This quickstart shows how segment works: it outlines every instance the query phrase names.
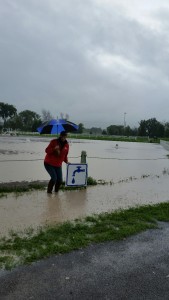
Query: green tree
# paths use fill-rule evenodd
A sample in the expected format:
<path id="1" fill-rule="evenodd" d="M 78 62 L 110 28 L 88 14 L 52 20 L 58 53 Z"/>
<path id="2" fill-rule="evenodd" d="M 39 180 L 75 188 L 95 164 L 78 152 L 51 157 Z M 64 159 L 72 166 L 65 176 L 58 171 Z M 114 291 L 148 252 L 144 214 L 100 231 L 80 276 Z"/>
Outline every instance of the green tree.
<path id="1" fill-rule="evenodd" d="M 133 135 L 132 134 L 132 131 L 130 127 L 131 126 L 126 126 L 124 129 L 124 135 L 129 136 Z"/>
<path id="2" fill-rule="evenodd" d="M 28 110 L 27 110 L 20 112 L 18 115 L 20 119 L 21 123 L 21 127 L 20 129 L 24 131 L 36 131 L 36 128 L 42 123 L 41 121 L 40 114 L 39 116 L 36 112 Z"/>
<path id="3" fill-rule="evenodd" d="M 111 126 L 107 127 L 107 134 L 110 135 L 123 135 L 124 133 L 124 127 L 121 125 L 109 125 Z"/>
<path id="4" fill-rule="evenodd" d="M 147 126 L 148 136 L 152 138 L 155 137 L 163 137 L 164 133 L 164 125 L 157 121 L 156 118 L 152 118 L 152 119 L 147 120 Z"/>
<path id="5" fill-rule="evenodd" d="M 138 133 L 139 136 L 146 136 L 147 134 L 147 123 L 146 122 L 148 121 L 142 120 L 141 120 L 139 124 Z"/>
<path id="6" fill-rule="evenodd" d="M 169 137 L 169 122 L 166 122 L 164 125 L 165 130 L 164 135 L 165 137 Z"/>
<path id="7" fill-rule="evenodd" d="M 107 131 L 105 129 L 102 131 L 102 135 L 107 135 Z"/>
<path id="8" fill-rule="evenodd" d="M 138 134 L 138 128 L 135 127 L 131 129 L 131 136 L 137 136 Z"/>
<path id="9" fill-rule="evenodd" d="M 6 128 L 9 128 L 13 130 L 18 130 L 22 129 L 22 122 L 21 118 L 17 115 L 16 115 L 12 118 L 8 119 L 5 123 Z"/>
<path id="10" fill-rule="evenodd" d="M 146 135 L 150 137 L 150 138 L 159 137 L 163 137 L 164 135 L 165 128 L 163 124 L 156 120 L 156 118 L 150 118 L 152 119 L 144 120 L 143 120 L 139 123 L 140 125 L 138 129 L 138 135 L 142 136 L 146 136 Z"/>
<path id="11" fill-rule="evenodd" d="M 79 126 L 77 133 L 83 133 L 84 127 L 83 123 L 79 123 L 78 127 Z"/>
<path id="12" fill-rule="evenodd" d="M 0 116 L 3 120 L 4 122 L 4 126 L 6 121 L 9 118 L 14 117 L 17 113 L 17 109 L 12 105 L 2 102 L 0 102 Z"/>

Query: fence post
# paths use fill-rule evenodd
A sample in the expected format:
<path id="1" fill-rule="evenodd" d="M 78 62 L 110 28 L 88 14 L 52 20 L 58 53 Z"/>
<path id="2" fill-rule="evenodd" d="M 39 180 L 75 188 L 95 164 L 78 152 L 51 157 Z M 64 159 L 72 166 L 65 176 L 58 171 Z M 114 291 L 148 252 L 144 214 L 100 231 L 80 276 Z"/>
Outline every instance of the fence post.
<path id="1" fill-rule="evenodd" d="M 86 163 L 86 158 L 87 154 L 86 151 L 82 151 L 81 154 L 81 163 Z"/>

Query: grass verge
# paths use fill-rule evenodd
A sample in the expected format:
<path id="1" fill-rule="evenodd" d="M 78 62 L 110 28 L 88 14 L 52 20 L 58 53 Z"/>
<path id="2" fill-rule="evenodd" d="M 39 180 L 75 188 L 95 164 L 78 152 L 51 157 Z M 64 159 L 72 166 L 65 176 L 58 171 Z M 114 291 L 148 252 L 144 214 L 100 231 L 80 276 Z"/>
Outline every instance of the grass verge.
<path id="1" fill-rule="evenodd" d="M 169 202 L 155 205 L 142 206 L 135 208 L 131 208 L 127 210 L 122 210 L 109 213 L 101 213 L 103 214 L 89 216 L 82 220 L 77 219 L 77 220 L 70 222 L 66 222 L 62 224 L 53 226 L 48 226 L 41 228 L 36 231 L 29 229 L 21 233 L 11 232 L 9 237 L 4 237 L 0 239 L 0 268 L 10 269 L 22 264 L 29 264 L 40 259 L 56 254 L 69 252 L 87 246 L 92 243 L 97 243 L 114 240 L 120 240 L 148 229 L 153 229 L 158 227 L 158 221 L 162 221 L 169 222 Z"/>
<path id="2" fill-rule="evenodd" d="M 13 193 L 11 192 L 17 193 L 21 193 L 36 190 L 44 190 L 46 188 L 47 184 L 43 183 L 34 183 L 28 182 L 22 181 L 24 182 L 8 183 L 0 184 L 0 197 L 3 197 L 4 195 L 4 193 Z"/>
<path id="3" fill-rule="evenodd" d="M 8 183 L 0 184 L 0 198 L 5 196 L 4 192 L 5 193 L 13 193 L 11 192 L 17 193 L 21 193 L 36 190 L 43 190 L 47 188 L 48 181 L 41 182 L 39 181 L 33 182 L 29 182 L 24 181 L 20 182 Z M 86 187 L 65 187 L 65 182 L 63 182 L 63 183 L 61 186 L 61 190 L 66 190 L 81 189 Z M 93 185 L 97 185 L 97 181 L 91 177 L 89 176 L 87 179 L 87 185 L 89 186 Z"/>
<path id="4" fill-rule="evenodd" d="M 100 140 L 119 141 L 129 142 L 133 142 L 154 143 L 160 143 L 160 138 L 151 138 L 151 139 L 147 136 L 148 137 L 136 136 L 122 136 L 104 135 L 98 135 L 86 133 L 79 134 L 77 133 L 69 133 L 68 135 L 68 139 L 72 138 L 75 139 Z M 51 138 L 52 137 L 58 137 L 58 135 L 54 134 L 45 134 L 41 135 L 37 133 L 25 132 L 24 132 L 21 133 L 20 131 L 19 136 L 27 136 L 29 137 L 34 136 L 38 138 L 47 137 Z M 164 139 L 167 140 L 167 138 Z"/>

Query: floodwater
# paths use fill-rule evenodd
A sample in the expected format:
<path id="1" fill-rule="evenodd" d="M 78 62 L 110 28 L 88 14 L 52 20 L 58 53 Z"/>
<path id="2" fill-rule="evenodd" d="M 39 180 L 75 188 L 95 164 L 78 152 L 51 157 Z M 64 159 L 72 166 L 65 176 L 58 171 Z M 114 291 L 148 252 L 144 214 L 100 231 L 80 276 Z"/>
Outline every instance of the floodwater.
<path id="1" fill-rule="evenodd" d="M 82 140 L 71 139 L 70 144 L 69 160 L 72 164 L 80 162 L 81 151 L 87 151 L 88 175 L 98 180 L 105 180 L 109 184 L 88 187 L 84 190 L 70 191 L 61 191 L 57 194 L 47 195 L 45 191 L 37 191 L 29 192 L 18 195 L 13 193 L 0 198 L 0 235 L 7 234 L 9 230 L 23 230 L 28 227 L 36 228 L 47 224 L 58 223 L 68 220 L 72 220 L 76 218 L 82 218 L 88 215 L 144 204 L 150 204 L 157 203 L 169 200 L 169 161 L 167 157 L 168 151 L 158 144 L 152 144 L 104 141 Z M 21 137 L 6 137 L 2 136 L 0 139 L 0 182 L 21 181 L 48 180 L 49 178 L 43 166 L 44 151 L 51 139 L 38 137 L 29 138 Z M 63 176 L 65 181 L 66 167 L 64 163 L 63 168 Z"/>

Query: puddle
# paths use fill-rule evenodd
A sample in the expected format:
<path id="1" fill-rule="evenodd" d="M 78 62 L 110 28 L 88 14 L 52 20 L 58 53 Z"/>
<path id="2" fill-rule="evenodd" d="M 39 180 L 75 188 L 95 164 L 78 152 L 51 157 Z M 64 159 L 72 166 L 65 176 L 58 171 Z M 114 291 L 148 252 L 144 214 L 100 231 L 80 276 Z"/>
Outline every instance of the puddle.
<path id="1" fill-rule="evenodd" d="M 168 183 L 169 177 L 168 175 L 161 175 L 161 177 L 149 177 L 127 182 L 123 182 L 111 185 L 88 187 L 84 190 L 70 191 L 61 191 L 57 194 L 47 195 L 45 191 L 40 191 L 28 192 L 17 196 L 14 194 L 8 194 L 7 197 L 0 198 L 0 235 L 6 235 L 10 229 L 17 231 L 23 230 L 28 227 L 36 228 L 43 225 L 48 224 L 60 223 L 67 220 L 72 220 L 76 218 L 81 218 L 96 213 L 107 212 L 122 208 L 123 209 L 139 205 L 148 204 L 153 204 L 166 201 L 169 201 L 169 187 Z"/>

